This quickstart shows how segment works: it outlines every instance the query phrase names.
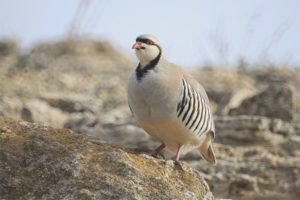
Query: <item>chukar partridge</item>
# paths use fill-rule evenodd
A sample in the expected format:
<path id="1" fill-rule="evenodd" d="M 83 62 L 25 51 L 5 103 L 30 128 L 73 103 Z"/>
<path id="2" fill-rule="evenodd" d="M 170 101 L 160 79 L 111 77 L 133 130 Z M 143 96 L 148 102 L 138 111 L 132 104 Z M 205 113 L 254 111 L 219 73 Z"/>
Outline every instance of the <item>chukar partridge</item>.
<path id="1" fill-rule="evenodd" d="M 161 45 L 157 39 L 151 35 L 144 34 L 137 37 L 136 42 L 132 47 L 135 51 L 136 55 L 140 61 L 137 67 L 130 77 L 128 87 L 128 100 L 129 106 L 137 121 L 145 131 L 155 139 L 162 143 L 158 148 L 153 151 L 152 155 L 157 156 L 161 150 L 165 147 L 176 154 L 175 163 L 180 165 L 179 161 L 180 153 L 184 153 L 196 148 L 200 151 L 205 160 L 212 164 L 216 163 L 212 142 L 215 136 L 215 130 L 213 118 L 209 105 L 209 101 L 206 93 L 203 87 L 188 73 L 183 69 L 173 63 L 169 63 L 166 59 Z"/>

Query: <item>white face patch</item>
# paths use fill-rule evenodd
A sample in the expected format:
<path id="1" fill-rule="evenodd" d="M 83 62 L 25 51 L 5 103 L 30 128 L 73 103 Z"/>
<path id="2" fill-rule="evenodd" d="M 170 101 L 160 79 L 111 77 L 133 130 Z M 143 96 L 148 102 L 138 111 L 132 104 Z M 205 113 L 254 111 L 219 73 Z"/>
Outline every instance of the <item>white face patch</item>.
<path id="1" fill-rule="evenodd" d="M 142 68 L 148 64 L 158 56 L 160 52 L 159 48 L 155 45 L 148 45 L 144 43 L 142 43 L 142 47 L 144 47 L 144 49 L 135 50 L 136 55 L 140 61 L 141 65 Z"/>

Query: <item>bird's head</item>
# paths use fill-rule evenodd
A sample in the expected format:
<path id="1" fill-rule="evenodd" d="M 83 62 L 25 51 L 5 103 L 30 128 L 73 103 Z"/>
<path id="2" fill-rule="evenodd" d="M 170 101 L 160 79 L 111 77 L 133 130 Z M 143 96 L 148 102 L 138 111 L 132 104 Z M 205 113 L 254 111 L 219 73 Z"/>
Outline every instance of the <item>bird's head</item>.
<path id="1" fill-rule="evenodd" d="M 162 48 L 159 42 L 154 36 L 146 34 L 142 34 L 144 35 L 141 35 L 136 38 L 136 42 L 132 47 L 132 49 L 135 49 L 136 56 L 137 56 L 139 60 L 142 67 L 146 66 L 148 64 L 152 61 L 159 58 L 161 56 L 162 52 Z"/>

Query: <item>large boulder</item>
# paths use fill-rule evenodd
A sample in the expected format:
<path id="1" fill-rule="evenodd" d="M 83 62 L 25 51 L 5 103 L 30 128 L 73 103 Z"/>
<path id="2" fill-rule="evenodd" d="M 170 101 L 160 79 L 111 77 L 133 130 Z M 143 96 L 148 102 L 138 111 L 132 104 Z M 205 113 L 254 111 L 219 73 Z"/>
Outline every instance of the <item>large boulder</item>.
<path id="1" fill-rule="evenodd" d="M 286 121 L 290 121 L 293 119 L 294 105 L 293 96 L 293 92 L 291 88 L 286 85 L 274 84 L 265 90 L 258 94 L 243 101 L 241 105 L 237 108 L 232 109 L 229 111 L 229 115 L 259 115 L 268 117 L 273 118 L 278 118 Z"/>
<path id="2" fill-rule="evenodd" d="M 1 199 L 73 199 L 104 199 L 108 200 L 113 199 L 136 200 L 153 199 L 201 199 L 212 200 L 213 196 L 209 188 L 202 175 L 187 164 L 183 162 L 183 170 L 173 164 L 173 161 L 166 161 L 150 157 L 144 154 L 139 155 L 131 149 L 123 148 L 105 143 L 98 138 L 87 136 L 83 134 L 76 134 L 66 129 L 56 129 L 49 127 L 23 121 L 16 121 L 2 117 L 0 117 L 0 193 Z"/>

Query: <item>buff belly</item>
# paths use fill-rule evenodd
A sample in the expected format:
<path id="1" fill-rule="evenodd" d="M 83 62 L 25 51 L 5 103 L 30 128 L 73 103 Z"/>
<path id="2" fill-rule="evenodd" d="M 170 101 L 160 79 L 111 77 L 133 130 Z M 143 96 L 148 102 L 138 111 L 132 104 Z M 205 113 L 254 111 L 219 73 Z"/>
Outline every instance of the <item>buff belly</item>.
<path id="1" fill-rule="evenodd" d="M 183 125 L 181 121 L 176 116 L 173 116 L 169 119 L 162 122 L 152 121 L 140 121 L 138 118 L 137 120 L 144 130 L 155 139 L 165 144 L 169 150 L 173 152 L 174 153 L 176 153 L 179 146 L 183 145 L 182 149 L 182 153 L 188 152 L 189 151 L 202 145 L 203 142 L 205 138 L 205 134 L 200 137 L 197 136 Z"/>

